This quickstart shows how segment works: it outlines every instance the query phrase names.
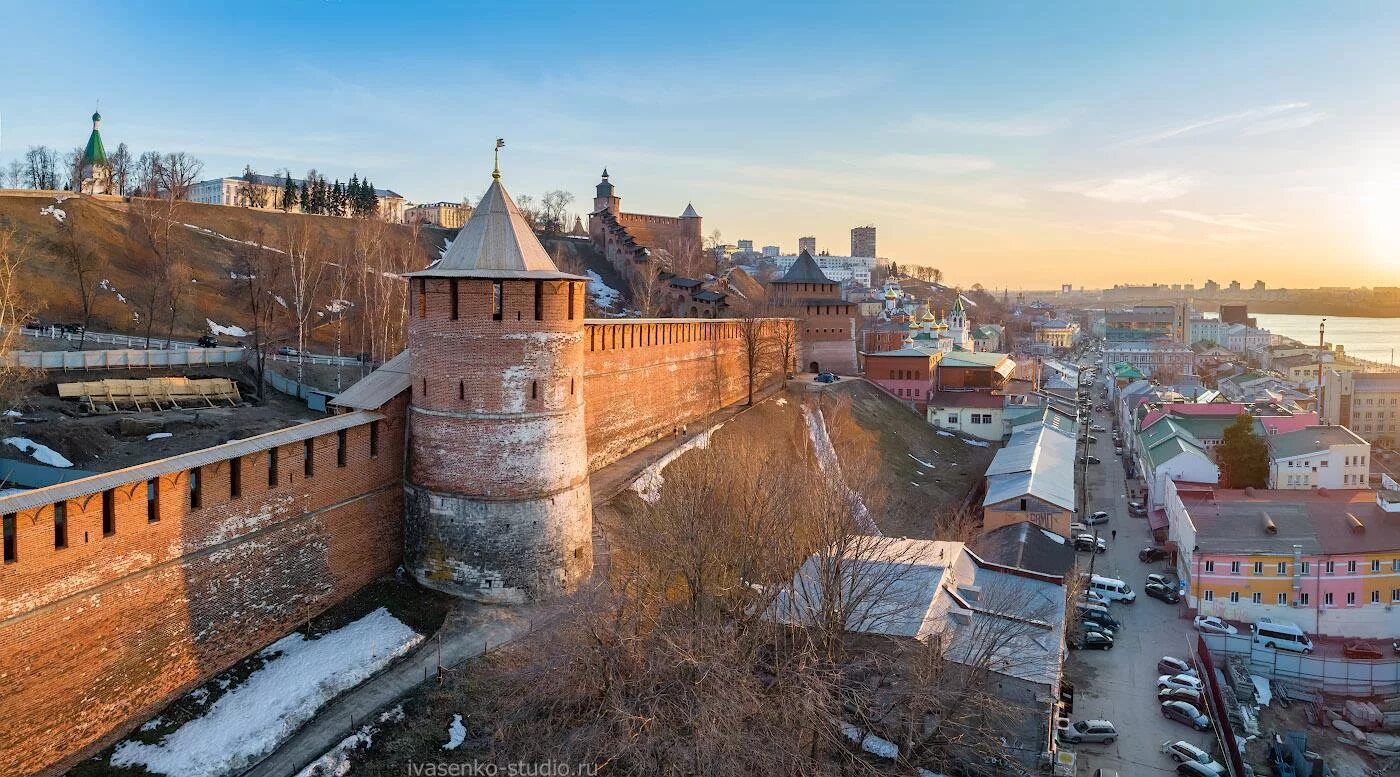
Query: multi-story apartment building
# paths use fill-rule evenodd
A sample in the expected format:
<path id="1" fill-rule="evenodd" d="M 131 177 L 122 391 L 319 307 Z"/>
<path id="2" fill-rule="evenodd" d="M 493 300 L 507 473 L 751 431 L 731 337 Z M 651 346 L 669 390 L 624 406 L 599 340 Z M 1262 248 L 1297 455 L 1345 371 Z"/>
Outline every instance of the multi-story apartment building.
<path id="1" fill-rule="evenodd" d="M 1105 312 L 1105 339 L 1111 343 L 1168 339 L 1180 342 L 1186 339 L 1188 332 L 1187 307 L 1185 303 L 1154 305 L 1140 305 L 1124 310 L 1111 310 Z"/>
<path id="2" fill-rule="evenodd" d="M 1226 325 L 1218 318 L 1208 318 L 1201 316 L 1195 316 L 1190 319 L 1188 326 L 1187 344 L 1193 344 L 1201 342 L 1212 342 L 1218 345 L 1222 345 L 1223 331 Z"/>
<path id="3" fill-rule="evenodd" d="M 1323 422 L 1346 426 L 1370 443 L 1390 447 L 1400 440 L 1400 373 L 1386 373 L 1343 371 L 1325 368 L 1322 394 Z"/>
<path id="4" fill-rule="evenodd" d="M 437 202 L 414 205 L 405 210 L 404 221 L 410 224 L 416 223 L 452 229 L 458 229 L 462 227 L 470 216 L 472 208 L 460 202 Z"/>
<path id="5" fill-rule="evenodd" d="M 1176 547 L 1178 575 L 1185 588 L 1188 606 L 1200 613 L 1253 624 L 1263 617 L 1295 623 L 1309 633 L 1335 636 L 1392 638 L 1400 629 L 1400 610 L 1391 609 L 1400 601 L 1400 508 L 1395 490 L 1267 490 L 1179 489 L 1168 483 L 1167 512 L 1170 539 Z"/>
<path id="6" fill-rule="evenodd" d="M 1146 376 L 1155 378 L 1170 376 L 1194 375 L 1196 354 L 1192 349 L 1176 341 L 1163 338 L 1150 341 L 1133 340 L 1107 343 L 1104 347 L 1103 358 L 1105 364 L 1112 365 L 1124 362 L 1134 367 Z"/>
<path id="7" fill-rule="evenodd" d="M 851 230 L 851 255 L 855 257 L 876 257 L 876 227 L 868 225 L 866 226 L 856 227 Z"/>
<path id="8" fill-rule="evenodd" d="M 805 251 L 815 256 L 817 254 L 816 243 L 816 238 L 813 236 L 804 236 L 798 238 L 797 256 Z"/>
<path id="9" fill-rule="evenodd" d="M 1045 352 L 1068 349 L 1075 343 L 1079 336 L 1079 326 L 1074 322 L 1061 319 L 1050 319 L 1033 325 L 1034 343 L 1042 347 Z"/>
<path id="10" fill-rule="evenodd" d="M 1367 487 L 1369 482 L 1370 444 L 1344 426 L 1309 426 L 1299 430 L 1266 436 L 1270 456 L 1269 489 L 1307 489 L 1320 487 L 1332 489 L 1355 489 Z"/>

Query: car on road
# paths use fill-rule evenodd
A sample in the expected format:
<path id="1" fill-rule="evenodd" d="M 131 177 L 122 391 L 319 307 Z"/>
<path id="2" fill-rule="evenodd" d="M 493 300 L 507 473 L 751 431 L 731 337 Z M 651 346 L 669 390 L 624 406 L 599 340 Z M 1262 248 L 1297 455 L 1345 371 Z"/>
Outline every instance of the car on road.
<path id="1" fill-rule="evenodd" d="M 1173 587 L 1177 587 L 1178 582 L 1173 574 L 1151 573 L 1146 576 L 1145 584 L 1156 583 Z"/>
<path id="2" fill-rule="evenodd" d="M 1081 623 L 1094 623 L 1107 628 L 1113 630 L 1116 636 L 1122 629 L 1122 623 L 1111 616 L 1100 612 L 1092 612 L 1080 611 L 1080 617 Z"/>
<path id="3" fill-rule="evenodd" d="M 1092 445 L 1096 444 L 1098 441 L 1098 439 L 1092 435 L 1086 435 L 1084 439 L 1087 444 Z"/>
<path id="4" fill-rule="evenodd" d="M 1199 615 L 1194 618 L 1194 624 L 1197 630 L 1203 633 L 1227 635 L 1234 635 L 1238 633 L 1238 629 L 1215 616 L 1203 616 Z"/>
<path id="5" fill-rule="evenodd" d="M 197 345 L 202 348 L 213 348 L 218 347 L 218 341 L 214 336 L 206 334 L 201 336 L 197 341 Z"/>
<path id="6" fill-rule="evenodd" d="M 1159 690 L 1158 695 L 1158 703 L 1169 701 L 1181 701 L 1191 705 L 1199 711 L 1205 708 L 1206 704 L 1202 692 L 1184 688 L 1168 688 Z"/>
<path id="7" fill-rule="evenodd" d="M 1115 455 L 1121 456 L 1123 453 L 1123 448 L 1121 444 L 1115 444 Z"/>
<path id="8" fill-rule="evenodd" d="M 1180 739 L 1179 741 L 1163 744 L 1161 751 L 1169 756 L 1174 762 L 1181 763 L 1190 762 L 1209 767 L 1214 774 L 1224 774 L 1226 770 L 1223 764 L 1219 763 L 1206 752 L 1195 745 Z"/>
<path id="9" fill-rule="evenodd" d="M 1179 777 L 1217 777 L 1225 773 L 1222 771 L 1215 771 L 1211 766 L 1191 761 L 1186 761 L 1177 764 L 1176 773 Z"/>
<path id="10" fill-rule="evenodd" d="M 1141 563 L 1150 563 L 1168 558 L 1169 554 L 1163 549 L 1150 546 L 1139 551 L 1138 557 Z"/>
<path id="11" fill-rule="evenodd" d="M 1209 728 L 1209 719 L 1189 704 L 1181 701 L 1168 701 L 1161 704 L 1160 708 L 1163 716 L 1171 720 L 1189 725 L 1198 730 L 1203 731 Z"/>
<path id="12" fill-rule="evenodd" d="M 1098 631 L 1086 630 L 1077 637 L 1071 639 L 1068 646 L 1072 649 L 1090 649 L 1107 650 L 1113 647 L 1113 637 Z"/>
<path id="13" fill-rule="evenodd" d="M 1093 777 L 1120 777 L 1120 773 L 1116 770 L 1107 768 L 1096 768 L 1093 773 Z"/>
<path id="14" fill-rule="evenodd" d="M 1157 662 L 1157 670 L 1161 673 L 1170 675 L 1181 674 L 1195 674 L 1194 670 L 1188 662 L 1182 659 L 1171 656 L 1164 656 Z"/>
<path id="15" fill-rule="evenodd" d="M 1081 522 L 1072 522 L 1069 527 L 1070 534 L 1072 535 L 1089 532 L 1088 526 Z"/>
<path id="16" fill-rule="evenodd" d="M 840 380 L 840 377 L 830 372 L 821 372 L 813 379 L 819 383 L 829 384 Z"/>
<path id="17" fill-rule="evenodd" d="M 1109 744 L 1116 740 L 1118 733 L 1110 721 L 1098 719 L 1076 721 L 1065 729 L 1061 730 L 1059 738 L 1072 744 L 1089 743 L 1098 743 Z"/>
<path id="18" fill-rule="evenodd" d="M 1180 602 L 1180 596 L 1175 588 L 1170 586 L 1158 583 L 1149 583 L 1144 586 L 1144 593 L 1148 596 L 1170 604 L 1174 604 Z"/>
<path id="19" fill-rule="evenodd" d="M 1368 643 L 1357 641 L 1343 643 L 1343 657 L 1351 659 L 1362 659 L 1375 660 L 1383 658 L 1383 654 L 1379 647 Z"/>
<path id="20" fill-rule="evenodd" d="M 1090 431 L 1095 432 L 1104 432 L 1105 428 L 1097 424 L 1095 424 L 1090 427 Z"/>
<path id="21" fill-rule="evenodd" d="M 1101 462 L 1099 458 L 1093 455 L 1089 455 L 1080 458 L 1081 463 L 1085 463 L 1095 465 L 1099 465 Z"/>
<path id="22" fill-rule="evenodd" d="M 301 352 L 297 349 L 290 346 L 282 346 L 277 349 L 277 354 L 285 356 L 296 356 L 301 355 Z"/>
<path id="23" fill-rule="evenodd" d="M 1128 503 L 1128 508 L 1130 515 L 1139 516 L 1144 516 L 1148 513 L 1146 507 L 1142 502 L 1133 501 Z"/>
<path id="24" fill-rule="evenodd" d="M 1097 591 L 1089 590 L 1084 590 L 1080 597 L 1080 601 L 1092 604 L 1096 604 L 1105 607 L 1110 603 L 1108 599 Z"/>
<path id="25" fill-rule="evenodd" d="M 1095 632 L 1111 638 L 1115 637 L 1116 632 L 1111 628 L 1092 621 L 1082 621 L 1079 625 L 1080 629 L 1085 632 Z"/>
<path id="26" fill-rule="evenodd" d="M 1158 690 L 1167 689 L 1180 688 L 1200 691 L 1203 686 L 1202 681 L 1197 677 L 1191 674 L 1177 674 L 1175 675 L 1162 675 L 1158 677 L 1157 684 Z"/>
<path id="27" fill-rule="evenodd" d="M 1074 537 L 1073 543 L 1076 551 L 1091 551 L 1101 554 L 1106 552 L 1107 544 L 1105 540 L 1101 538 L 1096 539 L 1092 534 L 1079 534 Z"/>
<path id="28" fill-rule="evenodd" d="M 1109 513 L 1105 511 L 1095 511 L 1085 519 L 1085 523 L 1091 525 L 1097 525 L 1107 523 L 1110 519 Z"/>

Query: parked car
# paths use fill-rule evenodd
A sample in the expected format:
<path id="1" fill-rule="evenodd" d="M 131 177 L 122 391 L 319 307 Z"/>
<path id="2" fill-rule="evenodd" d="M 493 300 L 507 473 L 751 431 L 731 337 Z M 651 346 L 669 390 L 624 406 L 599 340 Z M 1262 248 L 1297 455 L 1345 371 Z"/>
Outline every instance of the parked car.
<path id="1" fill-rule="evenodd" d="M 1168 701 L 1161 704 L 1161 711 L 1163 716 L 1171 720 L 1189 725 L 1198 730 L 1203 731 L 1209 728 L 1209 719 L 1194 707 L 1182 701 Z"/>
<path id="2" fill-rule="evenodd" d="M 1085 519 L 1085 523 L 1092 525 L 1097 525 L 1107 523 L 1110 519 L 1109 513 L 1105 511 L 1095 511 Z"/>
<path id="3" fill-rule="evenodd" d="M 1140 550 L 1138 555 L 1140 562 L 1146 563 L 1150 563 L 1168 558 L 1169 554 L 1165 550 L 1150 546 Z"/>
<path id="4" fill-rule="evenodd" d="M 1151 573 L 1146 576 L 1145 584 L 1156 583 L 1169 586 L 1176 588 L 1178 583 L 1174 575 L 1158 573 Z"/>
<path id="5" fill-rule="evenodd" d="M 1128 509 L 1130 514 L 1136 516 L 1144 516 L 1148 513 L 1146 507 L 1142 502 L 1133 501 L 1128 503 Z"/>
<path id="6" fill-rule="evenodd" d="M 1098 631 L 1087 630 L 1069 641 L 1069 648 L 1074 649 L 1090 649 L 1107 650 L 1113 648 L 1113 637 Z"/>
<path id="7" fill-rule="evenodd" d="M 1170 604 L 1174 604 L 1180 602 L 1180 596 L 1175 588 L 1158 583 L 1149 583 L 1144 586 L 1144 592 L 1147 596 L 1158 599 Z"/>
<path id="8" fill-rule="evenodd" d="M 1123 453 L 1123 448 L 1121 444 L 1115 444 L 1115 454 L 1121 456 Z"/>
<path id="9" fill-rule="evenodd" d="M 1105 428 L 1097 424 L 1095 424 L 1090 427 L 1090 431 L 1095 432 L 1104 432 Z"/>
<path id="10" fill-rule="evenodd" d="M 1164 656 L 1157 662 L 1157 670 L 1161 673 L 1169 675 L 1182 674 L 1195 674 L 1195 671 L 1187 661 L 1182 659 L 1171 656 Z"/>
<path id="11" fill-rule="evenodd" d="M 1082 621 L 1079 625 L 1080 629 L 1085 633 L 1092 632 L 1098 633 L 1111 638 L 1115 637 L 1116 633 L 1113 629 L 1093 621 Z"/>
<path id="12" fill-rule="evenodd" d="M 1182 740 L 1162 745 L 1162 752 L 1168 755 L 1174 762 L 1181 763 L 1191 762 L 1210 768 L 1213 774 L 1225 774 L 1226 768 L 1202 749 L 1191 743 Z"/>
<path id="13" fill-rule="evenodd" d="M 1092 534 L 1077 534 L 1073 540 L 1075 551 L 1091 551 L 1102 554 L 1106 552 L 1107 546 L 1106 541 L 1101 538 L 1096 539 Z"/>
<path id="14" fill-rule="evenodd" d="M 1234 635 L 1238 633 L 1238 629 L 1215 616 L 1201 616 L 1199 615 L 1194 618 L 1194 624 L 1199 632 L 1213 634 Z"/>
<path id="15" fill-rule="evenodd" d="M 1084 590 L 1080 597 L 1080 601 L 1100 605 L 1105 607 L 1109 604 L 1109 600 L 1104 596 L 1098 592 L 1093 590 Z"/>
<path id="16" fill-rule="evenodd" d="M 1205 708 L 1206 704 L 1202 692 L 1184 688 L 1167 688 L 1159 690 L 1158 696 L 1159 703 L 1169 701 L 1182 701 L 1190 705 L 1199 711 Z"/>
<path id="17" fill-rule="evenodd" d="M 1099 458 L 1092 455 L 1088 455 L 1080 458 L 1081 463 L 1086 463 L 1094 465 L 1099 465 L 1101 462 Z"/>
<path id="18" fill-rule="evenodd" d="M 1072 522 L 1069 527 L 1070 534 L 1072 535 L 1089 532 L 1089 529 L 1087 525 L 1081 522 Z"/>
<path id="19" fill-rule="evenodd" d="M 198 346 L 202 348 L 211 348 L 218 347 L 218 341 L 214 336 L 206 334 L 200 337 L 197 342 Z"/>
<path id="20" fill-rule="evenodd" d="M 1099 743 L 1108 744 L 1114 742 L 1117 737 L 1117 730 L 1110 721 L 1098 719 L 1077 721 L 1061 731 L 1059 735 L 1061 739 L 1072 744 L 1089 743 Z"/>
<path id="21" fill-rule="evenodd" d="M 1097 437 L 1088 434 L 1085 438 L 1085 442 L 1090 445 L 1095 445 L 1098 441 Z"/>
<path id="22" fill-rule="evenodd" d="M 1176 675 L 1160 675 L 1157 681 L 1157 685 L 1159 689 L 1170 688 L 1182 688 L 1200 691 L 1203 686 L 1202 681 L 1197 677 L 1191 674 L 1178 674 Z"/>
<path id="23" fill-rule="evenodd" d="M 833 373 L 829 372 L 822 372 L 815 377 L 815 381 L 819 383 L 829 384 L 837 381 L 841 378 Z"/>
<path id="24" fill-rule="evenodd" d="M 278 355 L 291 356 L 295 356 L 300 355 L 300 351 L 290 346 L 280 346 L 277 350 Z"/>
<path id="25" fill-rule="evenodd" d="M 1116 770 L 1107 768 L 1096 768 L 1093 773 L 1093 777 L 1120 777 L 1120 773 Z"/>
<path id="26" fill-rule="evenodd" d="M 1383 657 L 1382 651 L 1378 647 L 1364 642 L 1354 641 L 1344 643 L 1343 648 L 1343 654 L 1345 658 L 1377 660 Z"/>
<path id="27" fill-rule="evenodd" d="M 1113 630 L 1116 635 L 1121 632 L 1122 628 L 1121 622 L 1106 614 L 1098 612 L 1081 612 L 1080 617 L 1081 623 L 1095 623 L 1099 625 Z"/>
<path id="28" fill-rule="evenodd" d="M 1217 777 L 1225 773 L 1222 771 L 1216 771 L 1209 765 L 1199 763 L 1191 761 L 1187 761 L 1177 764 L 1176 773 L 1179 777 Z"/>

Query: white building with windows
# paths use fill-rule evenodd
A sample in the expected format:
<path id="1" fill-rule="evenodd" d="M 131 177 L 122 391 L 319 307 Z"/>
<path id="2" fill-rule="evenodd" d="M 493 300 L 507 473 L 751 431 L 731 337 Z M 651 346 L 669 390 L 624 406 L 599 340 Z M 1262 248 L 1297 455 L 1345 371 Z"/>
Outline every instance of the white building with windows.
<path id="1" fill-rule="evenodd" d="M 1359 489 L 1368 487 L 1371 446 L 1368 442 L 1344 426 L 1310 426 L 1296 431 L 1270 435 L 1266 438 L 1270 456 L 1269 488 L 1281 490 L 1321 488 L 1336 489 Z"/>
<path id="2" fill-rule="evenodd" d="M 192 202 L 227 206 L 254 207 L 270 210 L 280 210 L 285 179 L 276 176 L 256 175 L 253 183 L 258 199 L 256 203 L 244 203 L 239 190 L 246 185 L 242 176 L 228 177 L 197 182 L 190 187 L 187 199 Z M 376 189 L 380 215 L 383 219 L 392 223 L 404 223 L 407 204 L 402 195 L 388 189 Z M 291 182 L 299 190 L 303 181 L 294 177 Z M 290 212 L 300 212 L 299 206 L 290 207 Z"/>
<path id="3" fill-rule="evenodd" d="M 871 286 L 872 272 L 877 261 L 875 257 L 836 256 L 812 253 L 812 256 L 823 273 L 830 279 L 838 283 L 853 281 L 867 287 Z M 797 260 L 797 255 L 780 255 L 771 257 L 779 274 L 785 274 Z"/>

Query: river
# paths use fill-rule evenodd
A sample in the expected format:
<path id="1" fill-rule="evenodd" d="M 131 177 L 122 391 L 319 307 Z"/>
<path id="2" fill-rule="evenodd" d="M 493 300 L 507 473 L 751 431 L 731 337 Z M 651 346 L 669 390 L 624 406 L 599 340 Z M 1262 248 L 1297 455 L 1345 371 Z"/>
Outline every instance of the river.
<path id="1" fill-rule="evenodd" d="M 1343 345 L 1346 353 L 1354 357 L 1390 364 L 1400 349 L 1400 318 L 1333 317 L 1328 315 L 1326 325 L 1326 342 Z M 1260 328 L 1312 345 L 1317 344 L 1320 315 L 1252 314 Z"/>

